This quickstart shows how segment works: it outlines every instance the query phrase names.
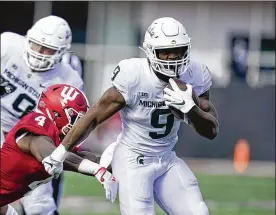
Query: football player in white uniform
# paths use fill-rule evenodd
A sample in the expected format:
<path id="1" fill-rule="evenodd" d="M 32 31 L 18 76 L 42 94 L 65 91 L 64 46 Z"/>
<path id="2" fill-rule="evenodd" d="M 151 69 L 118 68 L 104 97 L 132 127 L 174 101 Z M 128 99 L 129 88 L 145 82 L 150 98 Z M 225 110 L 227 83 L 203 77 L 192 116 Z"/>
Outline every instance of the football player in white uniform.
<path id="1" fill-rule="evenodd" d="M 55 84 L 68 84 L 83 90 L 84 84 L 79 73 L 81 73 L 81 67 L 80 62 L 76 56 L 72 57 L 68 52 L 71 46 L 72 35 L 71 30 L 67 22 L 62 18 L 55 16 L 48 16 L 37 21 L 28 32 L 26 36 L 22 36 L 11 32 L 5 32 L 1 34 L 1 80 L 0 84 L 1 92 L 1 129 L 5 134 L 10 131 L 13 126 L 27 113 L 35 108 L 40 94 L 47 86 Z M 55 201 L 58 196 L 58 180 L 61 178 L 53 181 L 57 188 L 53 190 L 52 182 L 41 186 L 34 191 L 31 195 L 23 198 L 21 202 L 23 204 L 25 213 L 28 215 L 38 214 L 43 215 L 56 213 L 57 205 Z M 53 194 L 56 198 L 54 199 Z"/>
<path id="2" fill-rule="evenodd" d="M 115 149 L 112 162 L 113 172 L 119 182 L 119 193 L 121 214 L 128 215 L 155 215 L 154 199 L 167 214 L 176 215 L 209 215 L 208 209 L 202 198 L 197 179 L 183 160 L 177 157 L 173 149 L 178 139 L 177 133 L 179 129 L 181 121 L 191 124 L 198 134 L 209 139 L 214 139 L 218 132 L 218 124 L 216 111 L 209 99 L 209 91 L 212 84 L 211 75 L 207 67 L 197 62 L 190 61 L 190 39 L 183 25 L 173 18 L 165 17 L 156 20 L 151 24 L 146 33 L 143 46 L 148 58 L 137 58 L 122 60 L 115 69 L 112 79 L 113 86 L 106 91 L 100 99 L 84 116 L 68 134 L 60 147 L 60 157 L 66 156 L 67 151 L 72 149 L 79 139 L 115 113 L 120 111 L 122 122 L 122 131 L 117 140 L 118 145 Z M 192 98 L 192 88 L 200 99 L 200 103 L 208 104 L 204 111 L 196 105 Z M 184 120 L 176 118 L 167 107 L 173 106 L 185 114 Z M 172 78 L 177 78 L 187 83 L 187 91 L 180 90 Z M 173 90 L 166 88 L 169 82 L 172 86 Z"/>

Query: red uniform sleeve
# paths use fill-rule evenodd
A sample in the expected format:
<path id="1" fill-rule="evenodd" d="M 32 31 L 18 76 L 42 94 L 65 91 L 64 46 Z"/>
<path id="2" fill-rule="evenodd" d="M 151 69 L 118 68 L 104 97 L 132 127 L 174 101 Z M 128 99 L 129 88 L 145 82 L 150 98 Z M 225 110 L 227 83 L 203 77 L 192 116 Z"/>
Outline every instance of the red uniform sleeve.
<path id="1" fill-rule="evenodd" d="M 17 126 L 15 133 L 16 134 L 20 131 L 25 131 L 38 135 L 49 136 L 54 142 L 57 147 L 60 143 L 59 134 L 59 132 L 53 121 L 44 115 L 39 113 L 33 112 L 32 112 L 21 119 Z"/>

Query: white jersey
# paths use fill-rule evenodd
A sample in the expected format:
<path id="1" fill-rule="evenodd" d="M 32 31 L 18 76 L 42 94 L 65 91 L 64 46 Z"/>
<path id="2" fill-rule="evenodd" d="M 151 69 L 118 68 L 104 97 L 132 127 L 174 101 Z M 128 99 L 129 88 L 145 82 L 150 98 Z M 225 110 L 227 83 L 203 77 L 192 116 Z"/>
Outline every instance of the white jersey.
<path id="1" fill-rule="evenodd" d="M 175 145 L 178 139 L 177 133 L 179 129 L 181 121 L 174 117 L 173 115 L 165 104 L 163 96 L 163 91 L 167 84 L 159 79 L 151 69 L 146 58 L 134 58 L 130 59 L 122 60 L 115 69 L 111 79 L 113 84 L 123 96 L 127 105 L 120 112 L 122 123 L 122 132 L 118 137 L 117 141 L 128 146 L 135 152 L 150 156 L 151 155 L 161 155 L 171 150 Z M 186 83 L 190 83 L 198 96 L 209 90 L 212 84 L 210 72 L 206 66 L 195 62 L 191 62 L 189 67 L 186 72 L 181 75 L 179 79 Z"/>
<path id="2" fill-rule="evenodd" d="M 25 46 L 26 40 L 24 36 L 9 32 L 1 33 L 1 78 L 0 82 L 1 110 L 1 127 L 6 132 L 10 131 L 13 126 L 28 112 L 36 107 L 36 103 L 39 98 L 40 94 L 47 86 L 55 84 L 69 84 L 82 90 L 83 90 L 84 84 L 79 74 L 67 63 L 58 63 L 53 69 L 46 72 L 32 72 L 30 68 L 27 65 L 23 57 L 25 53 Z"/>

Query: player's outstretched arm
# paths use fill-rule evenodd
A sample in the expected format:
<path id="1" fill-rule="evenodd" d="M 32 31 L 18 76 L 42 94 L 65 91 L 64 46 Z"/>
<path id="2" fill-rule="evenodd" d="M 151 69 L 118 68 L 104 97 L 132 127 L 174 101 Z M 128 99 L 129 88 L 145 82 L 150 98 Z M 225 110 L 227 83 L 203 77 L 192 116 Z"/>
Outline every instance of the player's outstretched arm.
<path id="1" fill-rule="evenodd" d="M 53 152 L 56 148 L 51 138 L 46 136 L 38 136 L 28 135 L 18 142 L 19 147 L 24 151 L 28 151 L 26 142 L 30 142 L 28 143 L 31 154 L 33 154 L 39 162 L 41 162 Z M 96 156 L 89 152 L 90 153 L 82 153 L 79 155 L 72 153 L 68 153 L 68 154 L 64 161 L 64 170 L 76 172 L 79 172 L 79 167 L 81 163 L 84 159 L 88 160 L 92 163 L 93 163 L 91 166 L 95 163 L 96 165 L 94 166 L 99 167 L 99 160 Z M 93 174 L 93 170 L 92 167 L 91 167 L 91 168 L 90 172 L 81 172 L 79 173 L 88 174 Z M 97 171 L 100 168 L 96 168 Z"/>
<path id="2" fill-rule="evenodd" d="M 85 174 L 93 175 L 102 167 L 98 164 L 100 159 L 90 152 L 77 152 L 78 154 L 73 153 L 69 152 L 66 157 L 63 164 L 64 164 L 64 170 L 69 171 L 77 172 Z M 30 142 L 29 143 L 30 149 L 31 154 L 32 154 L 36 157 L 39 162 L 41 162 L 53 152 L 56 148 L 52 139 L 46 136 L 38 136 L 28 135 L 28 136 L 18 142 L 19 146 L 22 150 L 27 152 L 28 150 L 26 147 L 26 141 Z M 84 169 L 80 168 L 82 162 L 83 162 L 90 163 L 89 167 Z"/>
<path id="3" fill-rule="evenodd" d="M 116 198 L 118 186 L 116 181 L 112 174 L 108 172 L 106 168 L 101 166 L 95 162 L 99 162 L 98 158 L 90 153 L 79 153 L 87 158 L 85 159 L 78 155 L 73 153 L 69 152 L 66 157 L 61 168 L 61 172 L 64 170 L 81 173 L 85 175 L 93 176 L 104 186 L 106 193 L 106 198 L 112 202 L 114 202 Z M 45 136 L 32 136 L 32 135 L 22 139 L 18 144 L 22 150 L 27 151 L 26 145 L 29 145 L 29 149 L 30 153 L 34 155 L 37 159 L 39 161 L 47 164 L 47 159 L 51 159 L 50 155 L 56 148 L 53 142 L 49 137 Z M 48 163 L 52 165 L 52 160 Z M 30 144 L 26 144 L 27 141 Z M 48 166 L 51 167 L 51 165 Z"/>
<path id="4" fill-rule="evenodd" d="M 62 142 L 62 145 L 69 151 L 83 139 L 93 131 L 98 125 L 112 116 L 120 110 L 126 105 L 124 98 L 121 94 L 115 87 L 112 87 L 107 90 L 96 104 L 77 122 L 66 136 Z"/>
<path id="5" fill-rule="evenodd" d="M 122 95 L 115 87 L 111 87 L 106 91 L 98 102 L 80 119 L 77 122 L 70 131 L 65 137 L 60 145 L 55 149 L 51 155 L 47 158 L 52 165 L 57 167 L 61 164 L 58 163 L 63 163 L 69 151 L 70 151 L 78 144 L 83 141 L 83 139 L 101 123 L 113 115 L 124 107 L 126 103 Z M 59 171 L 58 168 L 53 167 L 47 172 L 52 175 L 57 175 L 60 173 L 55 171 Z"/>

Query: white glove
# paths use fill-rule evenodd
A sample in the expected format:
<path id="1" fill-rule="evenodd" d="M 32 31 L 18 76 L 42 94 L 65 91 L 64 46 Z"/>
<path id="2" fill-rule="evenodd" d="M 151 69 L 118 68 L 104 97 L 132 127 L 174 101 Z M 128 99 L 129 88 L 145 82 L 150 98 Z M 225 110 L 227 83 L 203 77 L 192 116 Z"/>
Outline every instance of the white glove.
<path id="1" fill-rule="evenodd" d="M 103 167 L 98 164 L 91 161 L 87 159 L 83 159 L 78 168 L 78 171 L 81 173 L 94 175 L 97 180 L 102 184 L 105 190 L 107 200 L 109 200 L 113 203 L 115 201 L 118 189 L 118 184 L 115 178 L 111 173 L 107 171 L 105 167 Z"/>
<path id="2" fill-rule="evenodd" d="M 195 107 L 195 104 L 192 97 L 192 86 L 189 84 L 185 85 L 187 86 L 187 90 L 186 91 L 182 91 L 177 85 L 173 79 L 169 79 L 169 81 L 171 85 L 173 90 L 172 90 L 167 87 L 164 90 L 165 94 L 164 95 L 165 103 L 167 106 L 171 106 L 181 111 L 186 114 L 186 112 L 187 114 L 194 105 Z"/>
<path id="3" fill-rule="evenodd" d="M 116 142 L 112 143 L 106 148 L 101 156 L 100 162 L 99 164 L 104 167 L 107 168 L 111 163 L 113 156 L 114 151 L 116 147 L 118 144 L 119 143 Z"/>
<path id="4" fill-rule="evenodd" d="M 42 163 L 44 166 L 46 172 L 50 175 L 54 176 L 54 178 L 58 178 L 59 176 L 63 171 L 63 162 L 59 162 L 54 160 L 51 156 L 52 155 L 45 157 L 42 161 Z"/>
<path id="5" fill-rule="evenodd" d="M 62 144 L 60 144 L 51 154 L 50 156 L 46 157 L 42 160 L 42 164 L 43 164 L 45 169 L 48 173 L 48 174 L 52 175 L 56 178 L 60 177 L 59 176 L 63 171 L 63 163 L 68 153 L 68 152 Z"/>
<path id="6" fill-rule="evenodd" d="M 104 189 L 105 189 L 106 199 L 111 201 L 113 204 L 116 199 L 117 194 L 118 190 L 118 183 L 115 178 L 111 173 L 106 170 L 106 168 L 102 167 L 96 172 L 95 176 L 99 182 L 103 185 Z"/>

